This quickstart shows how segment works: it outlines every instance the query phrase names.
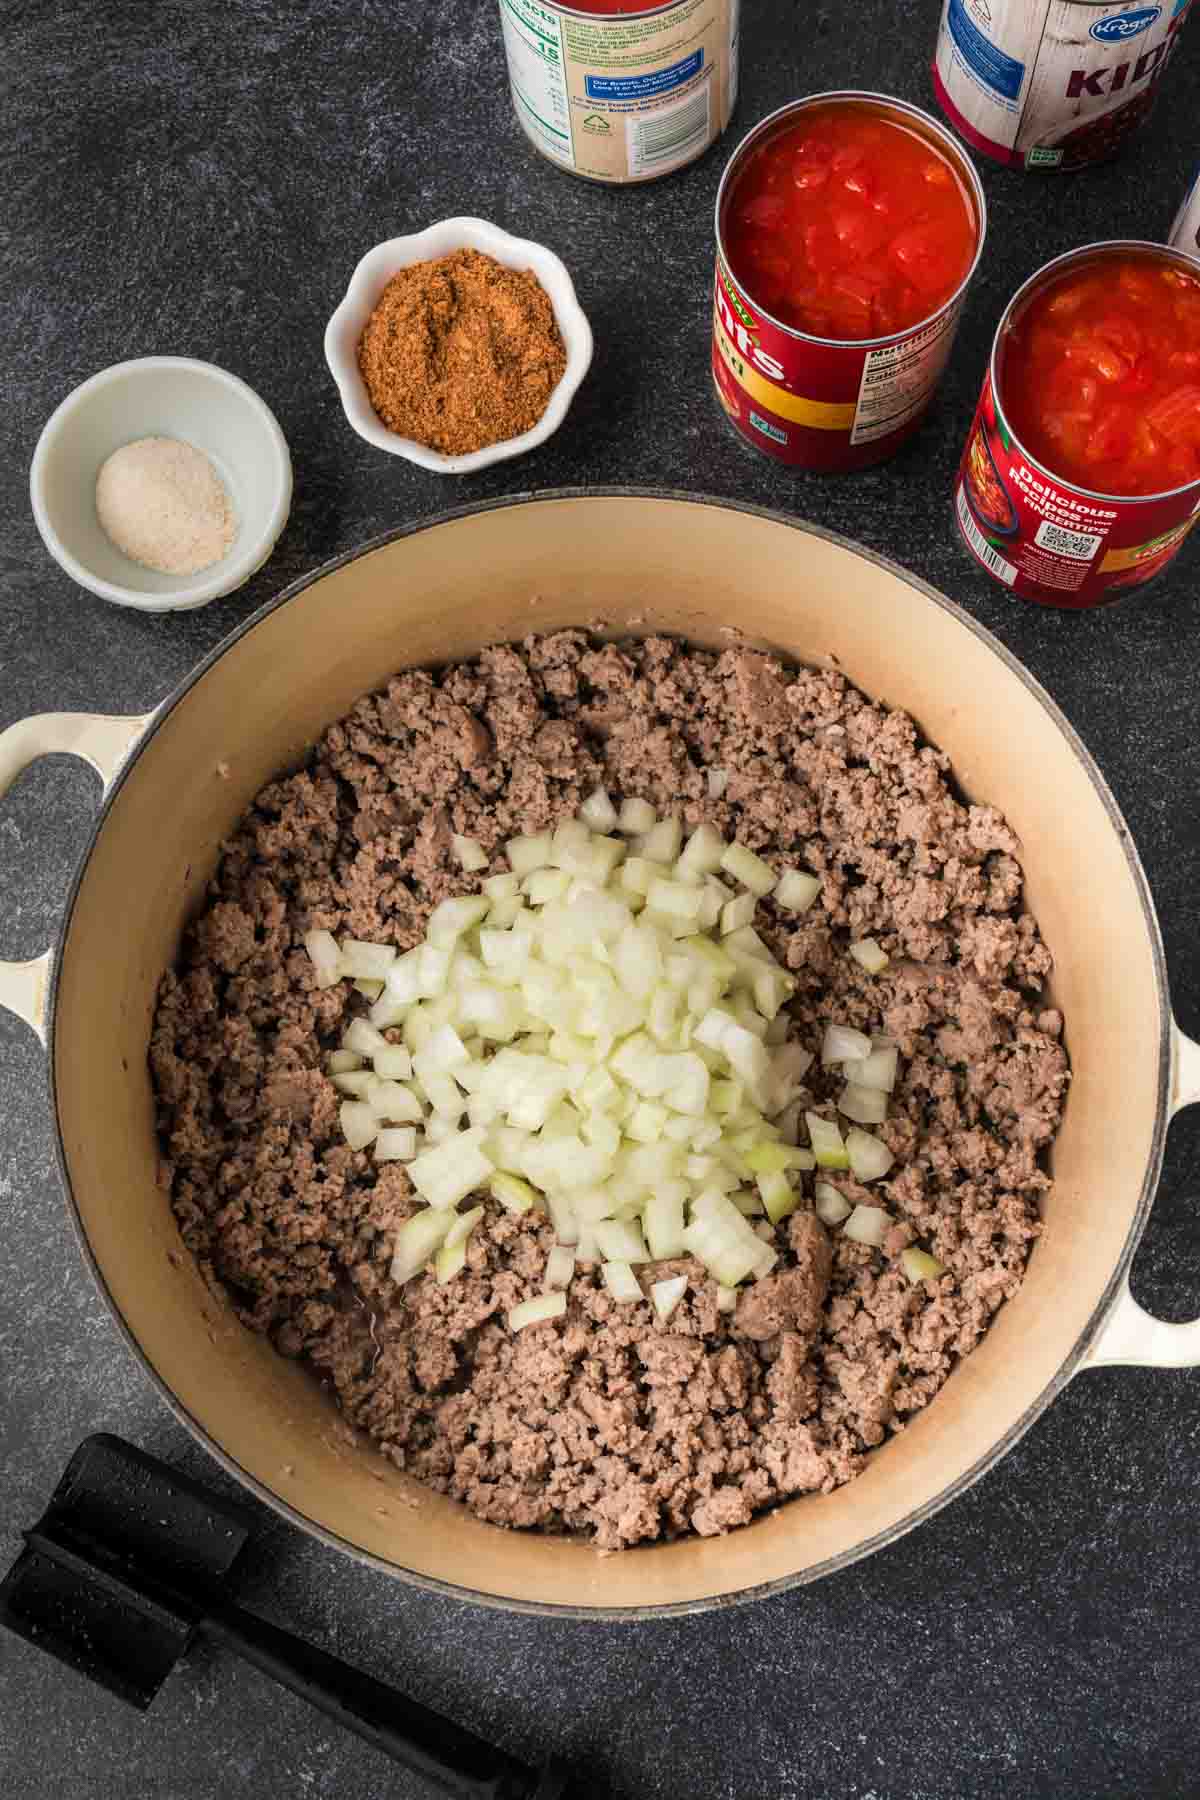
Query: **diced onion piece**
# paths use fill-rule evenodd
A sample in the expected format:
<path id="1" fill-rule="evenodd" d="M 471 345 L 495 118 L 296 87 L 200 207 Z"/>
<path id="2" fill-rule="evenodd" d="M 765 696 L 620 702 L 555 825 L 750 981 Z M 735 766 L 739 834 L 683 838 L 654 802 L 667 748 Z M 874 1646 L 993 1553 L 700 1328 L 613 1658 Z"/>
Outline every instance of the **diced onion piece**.
<path id="1" fill-rule="evenodd" d="M 574 1274 L 576 1253 L 572 1247 L 556 1243 L 548 1254 L 544 1280 L 544 1285 L 547 1291 L 567 1288 Z"/>
<path id="2" fill-rule="evenodd" d="M 369 1002 L 374 1003 L 384 991 L 385 984 L 383 980 L 364 978 L 357 978 L 352 983 L 353 989 L 364 996 Z"/>
<path id="3" fill-rule="evenodd" d="M 518 876 L 512 872 L 504 872 L 485 879 L 481 884 L 481 891 L 493 903 L 515 897 L 518 893 L 519 884 Z"/>
<path id="4" fill-rule="evenodd" d="M 339 1122 L 342 1133 L 352 1150 L 362 1150 L 375 1139 L 379 1130 L 379 1120 L 370 1106 L 360 1101 L 347 1100 L 342 1103 L 339 1110 Z"/>
<path id="5" fill-rule="evenodd" d="M 390 1273 L 393 1280 L 402 1285 L 422 1270 L 441 1247 L 452 1223 L 452 1214 L 448 1211 L 425 1208 L 402 1223 L 397 1230 Z"/>
<path id="6" fill-rule="evenodd" d="M 341 952 L 336 940 L 328 930 L 312 930 L 305 935 L 304 946 L 316 970 L 316 986 L 321 989 L 329 988 L 335 985 L 341 974 Z"/>
<path id="7" fill-rule="evenodd" d="M 341 947 L 341 974 L 361 978 L 385 980 L 397 954 L 395 946 L 356 940 L 347 938 L 343 940 Z"/>
<path id="8" fill-rule="evenodd" d="M 727 846 L 725 840 L 709 825 L 702 823 L 690 836 L 680 855 L 680 864 L 697 874 L 712 874 L 719 868 Z"/>
<path id="9" fill-rule="evenodd" d="M 872 1047 L 870 1039 L 866 1034 L 845 1026 L 831 1023 L 827 1026 L 822 1045 L 822 1064 L 827 1067 L 842 1063 L 863 1061 L 870 1056 Z"/>
<path id="10" fill-rule="evenodd" d="M 479 1205 L 463 1213 L 454 1215 L 445 1240 L 446 1246 L 451 1247 L 458 1244 L 464 1244 L 484 1215 L 484 1208 Z"/>
<path id="11" fill-rule="evenodd" d="M 628 894 L 644 899 L 652 880 L 657 879 L 659 875 L 659 865 L 639 856 L 628 857 L 621 866 L 618 878 L 619 885 Z"/>
<path id="12" fill-rule="evenodd" d="M 596 1222 L 594 1226 L 596 1241 L 604 1257 L 610 1262 L 630 1265 L 650 1261 L 651 1257 L 646 1245 L 641 1226 L 636 1220 L 607 1219 Z"/>
<path id="13" fill-rule="evenodd" d="M 851 1204 L 837 1188 L 826 1182 L 817 1182 L 814 1187 L 815 1207 L 817 1215 L 826 1225 L 835 1226 L 850 1216 L 853 1209 Z"/>
<path id="14" fill-rule="evenodd" d="M 936 1279 L 945 1273 L 945 1265 L 928 1253 L 915 1246 L 909 1246 L 902 1251 L 899 1259 L 904 1270 L 911 1282 L 917 1282 L 929 1279 Z"/>
<path id="15" fill-rule="evenodd" d="M 668 917 L 691 921 L 698 918 L 703 897 L 702 890 L 662 877 L 651 881 L 647 894 L 647 904 L 649 908 Z"/>
<path id="16" fill-rule="evenodd" d="M 413 1123 L 421 1124 L 424 1116 L 421 1104 L 411 1089 L 402 1083 L 383 1079 L 377 1076 L 371 1081 L 363 1097 L 379 1119 L 395 1124 Z"/>
<path id="17" fill-rule="evenodd" d="M 805 1117 L 811 1143 L 817 1166 L 822 1168 L 847 1169 L 852 1165 L 846 1144 L 836 1123 L 811 1112 L 806 1112 Z"/>
<path id="18" fill-rule="evenodd" d="M 718 799 L 722 797 L 727 789 L 729 778 L 729 770 L 722 767 L 713 767 L 708 770 L 707 781 L 708 791 L 710 799 Z"/>
<path id="19" fill-rule="evenodd" d="M 417 1190 L 431 1205 L 439 1208 L 454 1207 L 468 1194 L 484 1185 L 494 1172 L 493 1165 L 467 1133 L 457 1133 L 434 1148 L 423 1151 L 409 1166 L 409 1176 Z"/>
<path id="20" fill-rule="evenodd" d="M 894 1161 L 893 1153 L 878 1137 L 857 1128 L 852 1128 L 846 1135 L 846 1149 L 852 1171 L 857 1179 L 864 1182 L 877 1179 L 887 1174 Z"/>
<path id="21" fill-rule="evenodd" d="M 327 1061 L 327 1070 L 330 1075 L 344 1074 L 361 1070 L 364 1059 L 357 1053 L 343 1048 L 329 1054 Z"/>
<path id="22" fill-rule="evenodd" d="M 810 908 L 820 892 L 821 882 L 817 877 L 803 871 L 788 869 L 781 874 L 772 897 L 777 905 L 787 910 L 802 913 Z"/>
<path id="23" fill-rule="evenodd" d="M 464 872 L 475 873 L 488 865 L 489 857 L 477 840 L 455 833 L 451 833 L 451 847 Z"/>
<path id="24" fill-rule="evenodd" d="M 397 1161 L 410 1162 L 417 1154 L 416 1133 L 415 1126 L 391 1127 L 379 1130 L 373 1145 L 373 1155 L 376 1162 Z"/>
<path id="25" fill-rule="evenodd" d="M 898 1048 L 893 1045 L 880 1046 L 877 1042 L 868 1057 L 854 1064 L 852 1072 L 855 1084 L 861 1087 L 875 1088 L 885 1092 L 893 1091 L 898 1073 Z"/>
<path id="26" fill-rule="evenodd" d="M 452 948 L 461 936 L 484 918 L 489 910 L 489 902 L 485 896 L 479 895 L 444 899 L 434 908 L 427 921 L 426 932 L 427 944 L 443 950 Z"/>
<path id="27" fill-rule="evenodd" d="M 872 1206 L 859 1204 L 854 1209 L 843 1228 L 843 1235 L 857 1242 L 874 1247 L 882 1247 L 888 1230 L 894 1222 L 891 1216 L 883 1209 Z"/>
<path id="28" fill-rule="evenodd" d="M 723 1314 L 731 1314 L 737 1309 L 737 1288 L 718 1284 L 717 1289 L 717 1311 Z"/>
<path id="29" fill-rule="evenodd" d="M 734 842 L 727 847 L 722 856 L 720 866 L 731 876 L 754 894 L 761 897 L 770 893 L 776 884 L 776 874 L 769 864 L 744 845 Z"/>
<path id="30" fill-rule="evenodd" d="M 522 889 L 534 907 L 540 907 L 565 895 L 572 881 L 568 872 L 557 868 L 543 867 L 533 871 L 522 880 Z"/>
<path id="31" fill-rule="evenodd" d="M 643 835 L 639 847 L 639 853 L 645 859 L 658 864 L 669 864 L 675 861 L 679 853 L 682 831 L 679 819 L 673 816 L 658 821 Z"/>
<path id="32" fill-rule="evenodd" d="M 363 1018 L 353 1020 L 343 1038 L 343 1047 L 364 1057 L 373 1057 L 377 1051 L 387 1048 L 387 1041 L 379 1031 Z"/>
<path id="33" fill-rule="evenodd" d="M 687 1288 L 688 1280 L 687 1276 L 679 1276 L 654 1282 L 651 1287 L 651 1298 L 659 1318 L 666 1322 L 683 1296 Z"/>
<path id="34" fill-rule="evenodd" d="M 800 1199 L 799 1191 L 792 1187 L 783 1171 L 759 1174 L 756 1184 L 766 1213 L 772 1224 L 777 1224 L 797 1209 Z"/>
<path id="35" fill-rule="evenodd" d="M 591 830 L 606 834 L 614 830 L 618 823 L 618 815 L 606 790 L 602 787 L 598 787 L 580 804 L 579 815 Z"/>
<path id="36" fill-rule="evenodd" d="M 516 836 L 506 842 L 505 851 L 512 872 L 519 878 L 527 877 L 531 872 L 546 867 L 550 861 L 552 841 L 550 832 L 528 836 Z"/>
<path id="37" fill-rule="evenodd" d="M 331 1076 L 332 1083 L 338 1091 L 356 1100 L 364 1100 L 372 1083 L 376 1078 L 369 1069 L 362 1068 L 354 1070 L 336 1073 Z"/>
<path id="38" fill-rule="evenodd" d="M 722 934 L 726 936 L 752 924 L 757 908 L 758 901 L 755 892 L 747 891 L 737 896 L 723 905 L 720 915 L 720 927 Z"/>
<path id="39" fill-rule="evenodd" d="M 507 1315 L 507 1322 L 510 1329 L 514 1333 L 532 1325 L 562 1317 L 566 1313 L 567 1299 L 565 1292 L 560 1291 L 540 1295 L 520 1303 L 510 1309 Z"/>
<path id="40" fill-rule="evenodd" d="M 458 1242 L 453 1245 L 445 1242 L 437 1252 L 434 1263 L 436 1279 L 439 1285 L 445 1285 L 460 1273 L 466 1263 L 466 1248 L 464 1242 Z"/>
<path id="41" fill-rule="evenodd" d="M 850 945 L 850 954 L 866 972 L 872 975 L 878 974 L 888 967 L 890 958 L 874 938 L 866 938 Z"/>
<path id="42" fill-rule="evenodd" d="M 620 809 L 617 822 L 619 831 L 628 836 L 641 835 L 652 829 L 656 822 L 656 815 L 652 806 L 644 799 L 632 797 L 624 800 Z"/>
<path id="43" fill-rule="evenodd" d="M 376 1074 L 383 1079 L 405 1081 L 412 1077 L 412 1060 L 409 1052 L 405 1046 L 395 1046 L 385 1043 L 383 1047 L 374 1053 L 372 1060 Z"/>
<path id="44" fill-rule="evenodd" d="M 813 1167 L 813 1159 L 810 1153 L 781 1142 L 766 1139 L 752 1147 L 745 1153 L 744 1159 L 749 1170 L 756 1175 L 769 1174 L 785 1171 L 792 1168 L 804 1169 Z"/>
<path id="45" fill-rule="evenodd" d="M 506 1211 L 515 1215 L 524 1214 L 536 1204 L 537 1194 L 530 1184 L 517 1176 L 506 1172 L 498 1172 L 492 1175 L 489 1185 L 490 1193 Z"/>
<path id="46" fill-rule="evenodd" d="M 881 1089 L 848 1081 L 836 1103 L 840 1113 L 861 1125 L 881 1124 L 887 1118 L 887 1093 Z M 858 1065 L 849 1065 L 857 1070 Z"/>
<path id="47" fill-rule="evenodd" d="M 601 1272 L 605 1285 L 614 1299 L 620 1303 L 639 1302 L 644 1298 L 640 1284 L 629 1263 L 621 1260 L 610 1260 L 602 1263 Z"/>
<path id="48" fill-rule="evenodd" d="M 643 1218 L 644 1231 L 651 1257 L 656 1260 L 667 1260 L 683 1254 L 684 1208 L 687 1187 L 684 1182 L 661 1183 L 647 1201 Z"/>

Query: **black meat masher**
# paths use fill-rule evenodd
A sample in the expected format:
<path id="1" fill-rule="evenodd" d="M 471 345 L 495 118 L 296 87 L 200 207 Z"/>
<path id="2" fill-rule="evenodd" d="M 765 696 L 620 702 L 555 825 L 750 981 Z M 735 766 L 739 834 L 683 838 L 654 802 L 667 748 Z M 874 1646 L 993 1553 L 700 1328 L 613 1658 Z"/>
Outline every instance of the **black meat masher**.
<path id="1" fill-rule="evenodd" d="M 555 1764 L 536 1771 L 408 1697 L 232 1602 L 227 1595 L 253 1524 L 248 1512 L 109 1433 L 87 1438 L 74 1454 L 40 1522 L 25 1534 L 26 1546 L 0 1588 L 0 1624 L 143 1711 L 198 1633 L 226 1647 L 456 1800 L 562 1800 L 566 1773 Z"/>

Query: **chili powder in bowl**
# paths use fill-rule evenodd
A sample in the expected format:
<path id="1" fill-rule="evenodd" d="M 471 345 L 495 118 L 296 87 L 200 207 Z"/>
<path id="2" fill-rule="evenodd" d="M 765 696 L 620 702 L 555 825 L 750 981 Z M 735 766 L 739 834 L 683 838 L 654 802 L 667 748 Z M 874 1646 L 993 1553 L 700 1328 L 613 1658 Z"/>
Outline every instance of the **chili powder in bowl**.
<path id="1" fill-rule="evenodd" d="M 524 453 L 545 441 L 561 424 L 592 359 L 592 335 L 563 262 L 544 246 L 514 237 L 481 219 L 455 218 L 376 246 L 361 259 L 325 333 L 325 352 L 349 423 L 365 441 L 435 472 L 462 475 Z"/>

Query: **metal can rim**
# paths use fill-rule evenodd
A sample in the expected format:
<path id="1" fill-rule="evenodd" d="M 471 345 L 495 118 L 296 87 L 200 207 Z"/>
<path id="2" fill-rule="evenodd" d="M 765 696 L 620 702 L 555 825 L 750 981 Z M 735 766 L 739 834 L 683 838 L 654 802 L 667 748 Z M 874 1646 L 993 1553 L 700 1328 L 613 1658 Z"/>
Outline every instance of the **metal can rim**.
<path id="1" fill-rule="evenodd" d="M 1182 262 L 1200 277 L 1200 260 L 1174 245 L 1158 243 L 1151 240 L 1120 239 L 1098 241 L 1063 253 L 1040 266 L 1018 288 L 1003 311 L 995 332 L 988 363 L 988 373 L 996 415 L 1033 470 L 1050 481 L 1085 498 L 1126 505 L 1149 504 L 1172 498 L 1194 489 L 1200 492 L 1200 476 L 1169 489 L 1146 494 L 1121 494 L 1089 489 L 1049 469 L 1028 452 L 1019 433 L 1014 431 L 1002 404 L 998 370 L 998 355 L 1004 335 L 1010 325 L 1018 305 L 1030 291 L 1053 271 L 1097 253 L 1136 250 L 1150 251 L 1166 260 Z"/>
<path id="2" fill-rule="evenodd" d="M 668 12 L 681 5 L 685 4 L 687 0 L 609 0 L 608 5 L 590 7 L 578 4 L 572 4 L 570 0 L 542 0 L 543 4 L 557 12 L 591 20 L 609 18 L 616 19 L 632 17 L 641 18 L 651 14 Z"/>
<path id="3" fill-rule="evenodd" d="M 937 322 L 961 301 L 977 269 L 982 255 L 988 224 L 986 199 L 978 172 L 946 126 L 921 108 L 901 98 L 870 90 L 827 90 L 784 103 L 753 126 L 735 146 L 722 173 L 715 201 L 714 230 L 719 261 L 739 290 L 776 329 L 801 342 L 838 349 L 870 349 L 905 341 Z M 727 190 L 740 161 L 758 138 L 786 115 L 797 114 L 815 105 L 839 101 L 874 102 L 920 120 L 937 139 L 965 180 L 976 206 L 977 228 L 975 255 L 957 288 L 935 311 L 901 330 L 872 338 L 858 339 L 824 338 L 787 325 L 762 307 L 731 269 L 721 231 L 721 210 Z"/>

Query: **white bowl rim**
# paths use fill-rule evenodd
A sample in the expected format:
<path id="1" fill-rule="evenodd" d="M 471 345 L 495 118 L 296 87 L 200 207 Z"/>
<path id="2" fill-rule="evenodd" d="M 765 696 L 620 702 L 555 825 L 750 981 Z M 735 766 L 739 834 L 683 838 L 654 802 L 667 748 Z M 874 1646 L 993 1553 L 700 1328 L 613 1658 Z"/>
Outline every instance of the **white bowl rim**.
<path id="1" fill-rule="evenodd" d="M 35 521 L 47 551 L 76 583 L 105 600 L 148 612 L 189 610 L 237 590 L 267 560 L 280 536 L 289 515 L 293 488 L 292 462 L 288 445 L 274 412 L 247 382 L 219 365 L 200 359 L 170 354 L 156 354 L 119 361 L 100 370 L 73 388 L 53 411 L 40 432 L 30 466 L 30 498 Z M 54 527 L 44 498 L 44 473 L 51 446 L 66 427 L 73 412 L 96 391 L 137 373 L 167 368 L 188 370 L 227 388 L 248 404 L 264 428 L 277 457 L 276 497 L 265 523 L 231 563 L 224 559 L 192 583 L 171 593 L 149 593 L 109 581 L 95 574 L 66 548 Z"/>
<path id="2" fill-rule="evenodd" d="M 420 231 L 383 240 L 366 251 L 355 266 L 343 296 L 327 323 L 324 339 L 325 358 L 335 382 L 347 421 L 360 437 L 377 448 L 438 474 L 465 475 L 530 451 L 548 439 L 560 427 L 591 363 L 594 345 L 591 326 L 578 301 L 571 275 L 560 257 L 543 244 L 510 233 L 482 218 L 463 215 L 436 221 Z M 449 255 L 456 248 L 494 249 L 501 246 L 511 255 L 524 256 L 546 287 L 567 352 L 567 364 L 541 418 L 528 432 L 472 452 L 452 457 L 389 430 L 377 419 L 356 366 L 337 341 L 348 313 L 365 302 L 367 288 L 374 287 L 386 267 L 388 279 L 402 268 L 431 256 Z"/>

